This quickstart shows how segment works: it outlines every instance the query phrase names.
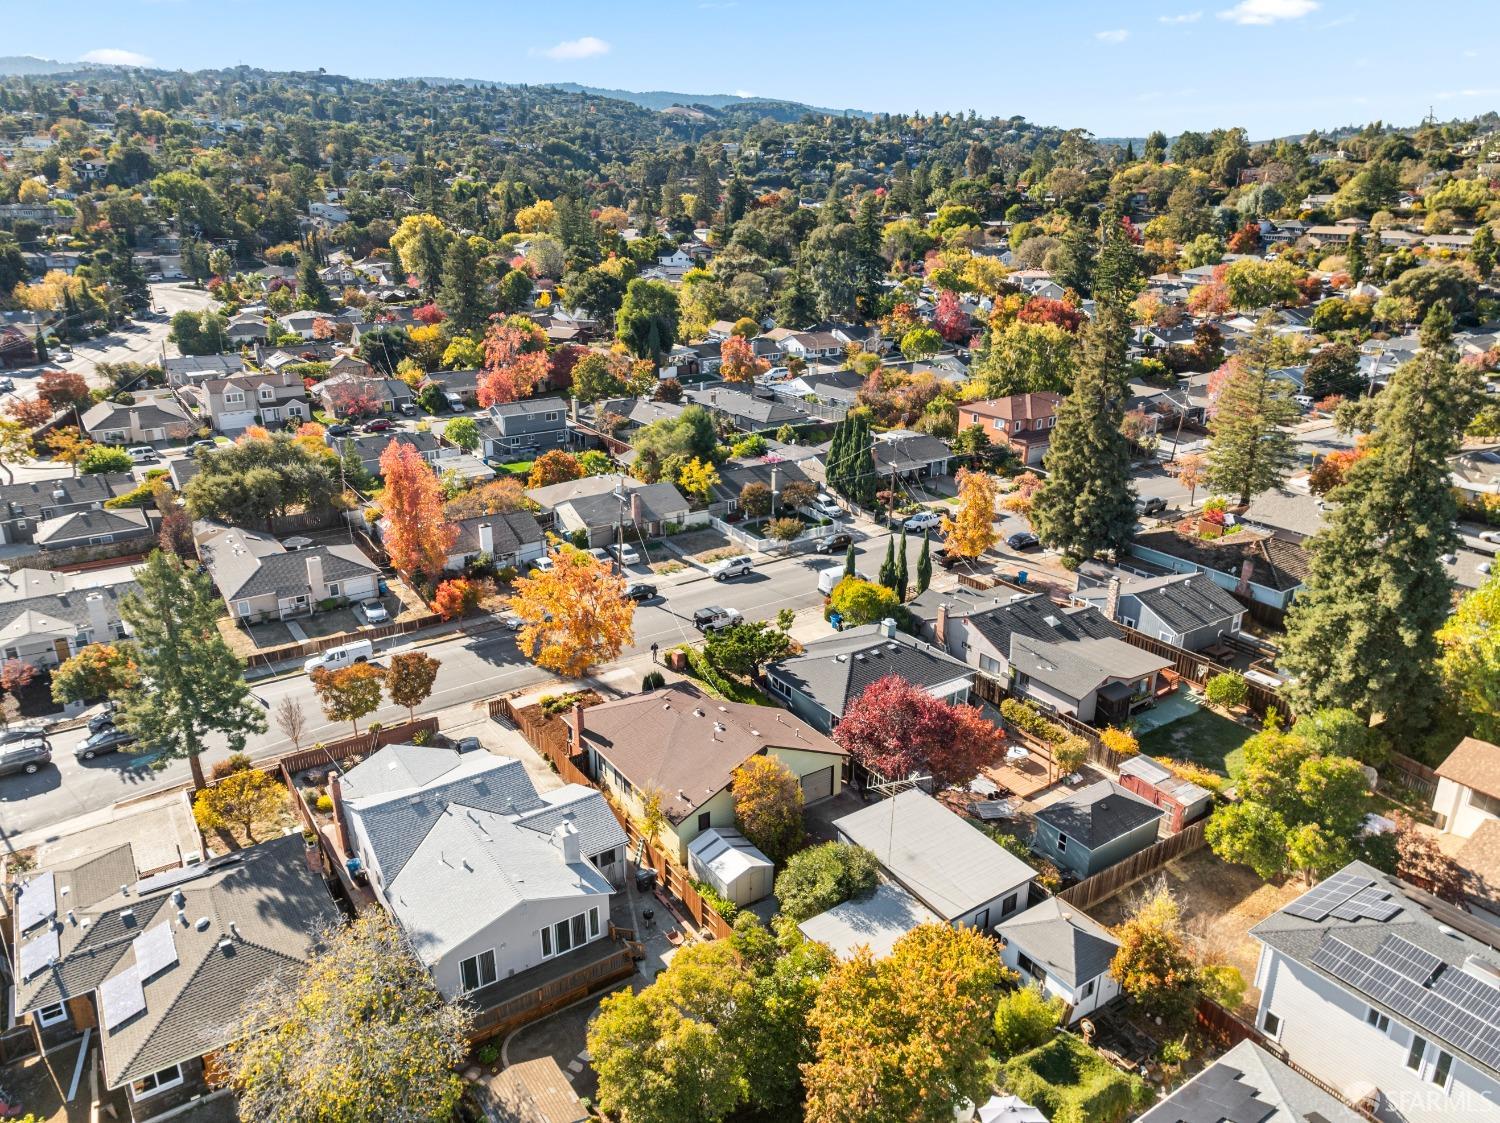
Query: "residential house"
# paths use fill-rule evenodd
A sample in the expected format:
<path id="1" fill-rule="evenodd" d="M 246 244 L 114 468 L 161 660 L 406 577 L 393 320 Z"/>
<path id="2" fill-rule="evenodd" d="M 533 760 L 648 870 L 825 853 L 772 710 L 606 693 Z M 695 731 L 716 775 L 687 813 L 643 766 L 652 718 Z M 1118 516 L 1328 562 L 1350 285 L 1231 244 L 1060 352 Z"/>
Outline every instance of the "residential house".
<path id="1" fill-rule="evenodd" d="M 659 420 L 674 420 L 682 414 L 685 406 L 644 398 L 604 399 L 570 417 L 568 426 L 574 431 L 576 443 L 590 447 L 601 445 L 617 455 L 628 451 L 628 443 L 638 430 Z"/>
<path id="2" fill-rule="evenodd" d="M 899 939 L 914 928 L 924 924 L 941 923 L 941 919 L 897 883 L 881 880 L 871 893 L 847 901 L 799 923 L 798 927 L 806 938 L 826 946 L 840 959 L 849 959 L 861 948 L 867 948 L 876 959 L 887 957 Z"/>
<path id="3" fill-rule="evenodd" d="M 153 394 L 139 393 L 132 405 L 106 401 L 97 403 L 84 412 L 80 418 L 83 428 L 90 438 L 99 443 L 122 445 L 138 445 L 187 440 L 196 432 L 197 426 L 184 408 L 166 391 Z"/>
<path id="4" fill-rule="evenodd" d="M 1322 528 L 1325 515 L 1326 501 L 1301 488 L 1270 488 L 1254 496 L 1240 519 L 1246 525 L 1299 546 Z M 1289 481 L 1294 484 L 1305 484 L 1305 479 Z"/>
<path id="5" fill-rule="evenodd" d="M 294 833 L 199 864 L 140 878 L 128 843 L 31 874 L 22 884 L 16 902 L 14 1011 L 30 1018 L 44 1040 L 88 1030 L 99 1049 L 103 1086 L 126 1091 L 131 1120 L 141 1121 L 164 1114 L 211 1089 L 205 1061 L 236 1038 L 244 999 L 274 979 L 293 977 L 315 956 L 322 933 L 342 919 L 316 866 L 309 863 L 302 839 Z"/>
<path id="6" fill-rule="evenodd" d="M 742 491 L 748 485 L 757 483 L 766 486 L 775 497 L 775 514 L 791 513 L 780 504 L 779 497 L 783 489 L 790 483 L 808 483 L 816 485 L 814 481 L 797 462 L 784 461 L 768 456 L 756 459 L 734 458 L 721 465 L 718 470 L 719 482 L 713 486 L 713 498 L 731 512 L 738 508 Z"/>
<path id="7" fill-rule="evenodd" d="M 1500 956 L 1496 929 L 1363 863 L 1355 861 L 1254 926 L 1250 934 L 1262 944 L 1253 985 L 1260 991 L 1255 1024 L 1292 1062 L 1352 1102 L 1369 1102 L 1379 1118 L 1422 1123 L 1500 1119 Z"/>
<path id="8" fill-rule="evenodd" d="M 295 550 L 270 534 L 198 521 L 193 529 L 200 556 L 234 619 L 250 623 L 308 615 L 329 602 L 344 604 L 374 598 L 378 594 L 379 568 L 354 545 L 302 545 L 306 540 L 289 539 Z"/>
<path id="9" fill-rule="evenodd" d="M 1457 455 L 1450 460 L 1452 485 L 1468 502 L 1482 502 L 1485 497 L 1500 494 L 1500 446 L 1469 450 Z"/>
<path id="10" fill-rule="evenodd" d="M 244 359 L 238 354 L 221 355 L 189 356 L 164 358 L 162 364 L 168 384 L 175 387 L 192 385 L 211 378 L 222 378 L 245 371 Z"/>
<path id="11" fill-rule="evenodd" d="M 1032 848 L 1066 872 L 1071 872 L 1081 879 L 1100 872 L 1138 852 L 1156 844 L 1162 810 L 1123 786 L 1103 779 L 1071 793 L 1034 812 L 1035 831 L 1032 841 Z"/>
<path id="12" fill-rule="evenodd" d="M 91 643 L 118 640 L 128 634 L 120 613 L 120 601 L 137 587 L 131 570 L 124 568 L 75 572 L 22 568 L 0 575 L 0 653 L 5 660 L 19 659 L 38 667 L 54 667 Z"/>
<path id="13" fill-rule="evenodd" d="M 884 482 L 895 478 L 911 481 L 947 475 L 951 469 L 954 455 L 947 442 L 930 435 L 907 430 L 891 430 L 873 435 L 872 454 L 877 474 Z M 819 478 L 826 478 L 826 460 L 832 441 L 818 446 L 819 460 L 815 462 Z"/>
<path id="14" fill-rule="evenodd" d="M 1465 736 L 1437 769 L 1438 781 L 1432 803 L 1437 829 L 1465 839 L 1473 836 L 1483 824 L 1500 818 L 1500 745 Z"/>
<path id="15" fill-rule="evenodd" d="M 863 807 L 834 821 L 833 826 L 839 841 L 864 847 L 874 854 L 887 875 L 942 921 L 954 927 L 968 926 L 987 934 L 992 926 L 1028 908 L 1035 870 L 930 795 L 917 788 L 907 788 L 891 798 Z"/>
<path id="16" fill-rule="evenodd" d="M 1178 777 L 1166 766 L 1147 756 L 1139 755 L 1123 760 L 1119 767 L 1119 785 L 1164 811 L 1164 826 L 1174 834 L 1209 812 L 1213 802 L 1213 793 L 1199 785 Z"/>
<path id="17" fill-rule="evenodd" d="M 1119 994 L 1119 985 L 1108 969 L 1121 944 L 1106 928 L 1058 897 L 1051 897 L 1000 923 L 994 929 L 1001 942 L 1001 957 L 1006 966 L 1022 975 L 1022 982 L 1037 986 L 1047 997 L 1060 997 L 1067 1005 L 1065 1024 L 1071 1024 L 1104 1006 Z"/>
<path id="18" fill-rule="evenodd" d="M 1220 1123 L 1225 1120 L 1252 1121 L 1256 1123 L 1362 1123 L 1367 1117 L 1293 1069 L 1251 1039 L 1245 1038 L 1141 1115 L 1136 1123 Z"/>
<path id="19" fill-rule="evenodd" d="M 525 511 L 474 516 L 458 521 L 459 534 L 449 554 L 447 569 L 460 570 L 481 556 L 488 556 L 497 570 L 509 567 L 521 568 L 545 555 L 547 550 L 544 532 L 534 515 Z"/>
<path id="20" fill-rule="evenodd" d="M 349 852 L 361 859 L 376 897 L 395 919 L 439 989 L 448 999 L 464 996 L 482 1009 L 488 1004 L 486 991 L 525 971 L 609 939 L 612 881 L 623 884 L 627 838 L 599 791 L 575 783 L 539 794 L 521 760 L 479 750 L 466 753 L 431 746 L 387 745 L 340 778 L 334 798 Z"/>
<path id="21" fill-rule="evenodd" d="M 37 524 L 76 510 L 101 509 L 105 501 L 135 489 L 139 482 L 131 473 L 97 473 L 75 477 L 0 485 L 0 542 L 11 544 L 33 542 Z"/>
<path id="22" fill-rule="evenodd" d="M 113 510 L 100 508 L 71 511 L 39 522 L 35 527 L 33 542 L 44 551 L 96 546 L 120 542 L 144 543 L 153 538 L 153 530 L 147 512 L 139 509 L 125 509 Z"/>
<path id="23" fill-rule="evenodd" d="M 703 406 L 717 416 L 724 418 L 737 429 L 747 433 L 773 431 L 786 424 L 797 425 L 807 424 L 811 419 L 807 411 L 798 404 L 787 401 L 770 391 L 760 388 L 740 388 L 721 383 L 686 390 L 684 395 L 689 402 Z"/>
<path id="24" fill-rule="evenodd" d="M 867 380 L 853 370 L 810 371 L 771 386 L 773 392 L 787 399 L 812 399 L 821 405 L 834 408 L 842 413 L 856 405 L 858 395 Z"/>
<path id="25" fill-rule="evenodd" d="M 731 786 L 735 770 L 755 756 L 772 756 L 799 777 L 806 805 L 836 796 L 841 789 L 846 750 L 799 719 L 776 708 L 717 701 L 687 682 L 612 701 L 588 708 L 575 707 L 571 718 L 573 755 L 585 757 L 586 771 L 633 817 L 643 815 L 645 793 L 658 791 L 665 822 L 657 841 L 680 865 L 686 866 L 688 846 L 705 830 L 736 825 Z"/>
<path id="26" fill-rule="evenodd" d="M 318 320 L 328 318 L 326 313 L 310 310 L 298 310 L 279 316 L 277 321 L 283 333 L 299 335 L 303 340 L 314 340 L 315 325 Z"/>
<path id="27" fill-rule="evenodd" d="M 226 332 L 231 344 L 240 345 L 248 343 L 265 342 L 268 338 L 268 328 L 264 319 L 260 314 L 244 313 L 231 318 L 227 325 Z"/>
<path id="28" fill-rule="evenodd" d="M 831 360 L 838 360 L 844 357 L 848 341 L 839 337 L 830 331 L 809 331 L 795 333 L 788 336 L 780 342 L 781 353 L 787 357 L 796 357 L 810 363 Z"/>
<path id="29" fill-rule="evenodd" d="M 1137 532 L 1129 547 L 1131 555 L 1175 572 L 1200 573 L 1239 597 L 1267 607 L 1278 614 L 1285 612 L 1308 574 L 1308 554 L 1303 547 L 1280 536 L 1249 531 L 1213 540 L 1194 538 L 1173 528 Z"/>
<path id="30" fill-rule="evenodd" d="M 893 674 L 951 704 L 968 701 L 974 681 L 973 669 L 941 649 L 895 629 L 893 622 L 851 628 L 805 645 L 801 654 L 767 665 L 764 669 L 767 688 L 799 717 L 823 733 L 831 733 L 850 705 L 875 681 Z"/>
<path id="31" fill-rule="evenodd" d="M 346 412 L 344 407 L 352 400 L 364 401 L 367 397 L 381 413 L 392 413 L 414 401 L 411 388 L 399 379 L 350 373 L 333 374 L 317 384 L 314 392 L 321 408 L 332 415 L 339 416 Z"/>
<path id="32" fill-rule="evenodd" d="M 387 447 L 396 443 L 410 446 L 428 463 L 434 465 L 443 450 L 439 437 L 430 431 L 394 431 L 328 439 L 329 443 L 341 457 L 357 456 L 363 469 L 377 477 L 381 475 L 380 460 Z"/>
<path id="33" fill-rule="evenodd" d="M 1045 708 L 1069 715 L 1081 721 L 1123 724 L 1134 711 L 1151 702 L 1160 673 L 1173 664 L 1125 641 L 1119 628 L 1094 607 L 1066 607 L 1055 604 L 1044 594 L 1019 594 L 1003 599 L 961 588 L 945 592 L 928 589 L 907 606 L 919 622 L 918 632 L 964 660 L 965 664 L 1005 683 L 1009 691 Z"/>
<path id="34" fill-rule="evenodd" d="M 567 535 L 585 532 L 590 548 L 615 543 L 622 525 L 627 543 L 638 544 L 643 538 L 659 536 L 670 526 L 702 525 L 708 521 L 707 511 L 694 512 L 688 499 L 672 483 L 662 482 L 647 485 L 625 476 L 596 476 L 527 491 L 528 496 L 553 513 L 559 533 Z"/>
<path id="35" fill-rule="evenodd" d="M 486 458 L 501 461 L 533 459 L 545 452 L 569 445 L 568 404 L 560 398 L 530 398 L 491 406 L 479 419 L 481 447 Z"/>
<path id="36" fill-rule="evenodd" d="M 1198 652 L 1241 630 L 1246 608 L 1227 591 L 1201 574 L 1174 574 L 1150 577 L 1112 573 L 1104 579 L 1093 578 L 1080 567 L 1079 585 L 1073 597 L 1075 603 L 1098 607 L 1105 617 L 1174 646 Z"/>
<path id="37" fill-rule="evenodd" d="M 985 431 L 994 446 L 1007 446 L 1020 462 L 1031 467 L 1040 465 L 1048 447 L 1061 395 L 1051 392 L 1038 392 L 1011 395 L 1003 398 L 963 403 L 958 410 L 958 426 L 960 431 L 977 425 Z"/>
<path id="38" fill-rule="evenodd" d="M 478 406 L 478 382 L 483 372 L 477 368 L 470 370 L 445 370 L 431 373 L 418 385 L 418 395 L 422 394 L 430 387 L 435 387 L 440 394 L 455 394 L 469 407 Z"/>
<path id="39" fill-rule="evenodd" d="M 233 435 L 255 424 L 277 429 L 289 423 L 305 421 L 311 418 L 311 408 L 303 381 L 293 374 L 247 373 L 224 379 L 212 379 L 202 382 L 197 388 L 202 407 L 213 427 L 220 432 Z"/>

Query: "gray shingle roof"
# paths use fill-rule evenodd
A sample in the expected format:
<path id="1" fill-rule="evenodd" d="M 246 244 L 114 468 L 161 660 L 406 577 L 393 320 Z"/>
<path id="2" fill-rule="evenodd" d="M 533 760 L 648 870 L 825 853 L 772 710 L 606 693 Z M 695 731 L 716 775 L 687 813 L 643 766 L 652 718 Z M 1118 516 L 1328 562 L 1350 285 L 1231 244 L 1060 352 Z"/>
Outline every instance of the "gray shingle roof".
<path id="1" fill-rule="evenodd" d="M 307 575 L 308 558 L 320 558 L 324 582 L 343 581 L 378 572 L 378 566 L 352 545 L 316 546 L 290 552 L 272 535 L 236 528 L 210 526 L 206 532 L 201 523 L 197 533 L 200 552 L 221 595 L 230 600 L 272 594 L 283 597 L 308 594 L 311 587 Z"/>
<path id="2" fill-rule="evenodd" d="M 1136 599 L 1176 631 L 1183 632 L 1220 623 L 1244 613 L 1245 607 L 1226 590 L 1202 574 L 1193 574 L 1136 592 Z"/>
<path id="3" fill-rule="evenodd" d="M 134 489 L 140 483 L 129 472 L 86 474 L 78 477 L 0 485 L 0 513 L 9 518 L 38 518 L 43 509 L 92 503 L 97 504 Z"/>
<path id="4" fill-rule="evenodd" d="M 1098 977 L 1106 971 L 1120 945 L 1118 940 L 1094 920 L 1057 897 L 1052 897 L 997 925 L 997 932 L 1009 944 L 1013 945 L 1048 973 L 1071 988 Z"/>
<path id="5" fill-rule="evenodd" d="M 1112 781 L 1103 780 L 1087 786 L 1035 812 L 1035 819 L 1048 824 L 1089 850 L 1093 850 L 1163 816 L 1163 811 Z"/>
<path id="6" fill-rule="evenodd" d="M 34 539 L 37 544 L 42 545 L 108 535 L 123 537 L 146 535 L 150 532 L 149 521 L 145 511 L 134 509 L 111 510 L 97 509 L 86 509 L 60 515 L 39 523 L 35 529 Z"/>
<path id="7" fill-rule="evenodd" d="M 62 592 L 0 600 L 0 637 L 9 642 L 28 633 L 33 625 L 42 624 L 45 630 L 51 630 L 46 621 L 82 630 L 91 624 L 87 601 L 91 594 L 98 593 L 105 598 L 105 614 L 112 622 L 120 619 L 120 603 L 125 595 L 138 589 L 136 581 L 126 581 L 117 584 L 69 589 L 64 583 Z M 96 643 L 113 637 L 93 636 Z"/>
<path id="8" fill-rule="evenodd" d="M 476 552 L 480 549 L 478 531 L 479 525 L 487 523 L 491 526 L 493 537 L 493 553 L 498 556 L 512 554 L 524 547 L 542 543 L 545 534 L 536 519 L 530 512 L 522 511 L 469 517 L 458 523 L 460 532 L 452 551 L 455 555 Z"/>
<path id="9" fill-rule="evenodd" d="M 170 426 L 186 422 L 189 418 L 185 410 L 174 401 L 163 399 L 141 401 L 128 405 L 109 402 L 100 402 L 84 412 L 80 420 L 86 432 L 130 428 L 133 414 L 138 427 L 145 429 Z"/>
<path id="10" fill-rule="evenodd" d="M 650 522 L 668 520 L 686 513 L 691 505 L 674 484 L 666 481 L 630 488 L 624 509 L 627 520 L 632 506 L 639 500 L 643 520 Z M 621 516 L 622 504 L 611 491 L 578 497 L 557 505 L 570 507 L 585 526 L 594 527 L 615 524 Z"/>
<path id="11" fill-rule="evenodd" d="M 1084 637 L 1067 642 L 1052 642 L 1013 632 L 1007 660 L 1016 670 L 1075 700 L 1085 699 L 1111 680 L 1135 680 L 1171 667 L 1173 662 L 1120 639 Z"/>
<path id="12" fill-rule="evenodd" d="M 1225 1118 L 1253 1123 L 1360 1123 L 1363 1117 L 1265 1051 L 1252 1040 L 1242 1040 L 1214 1063 L 1141 1116 L 1138 1123 L 1221 1123 Z"/>
<path id="13" fill-rule="evenodd" d="M 974 669 L 934 646 L 897 631 L 893 638 L 882 635 L 877 625 L 865 625 L 807 644 L 803 654 L 770 665 L 765 669 L 836 717 L 842 716 L 847 705 L 875 681 L 894 674 L 920 687 L 932 687 L 974 674 Z"/>
<path id="14" fill-rule="evenodd" d="M 1174 527 L 1138 533 L 1132 541 L 1133 546 L 1166 554 L 1238 578 L 1246 560 L 1251 564 L 1251 582 L 1278 591 L 1292 590 L 1301 586 L 1308 573 L 1308 555 L 1304 547 L 1277 537 L 1246 532 L 1210 542 L 1191 540 L 1179 534 Z"/>

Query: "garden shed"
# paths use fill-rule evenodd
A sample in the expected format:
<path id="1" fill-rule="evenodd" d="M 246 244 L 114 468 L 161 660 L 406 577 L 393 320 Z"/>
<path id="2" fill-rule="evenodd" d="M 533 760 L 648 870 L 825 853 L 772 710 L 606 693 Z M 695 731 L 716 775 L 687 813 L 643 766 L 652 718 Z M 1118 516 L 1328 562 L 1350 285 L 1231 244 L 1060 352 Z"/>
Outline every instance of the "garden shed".
<path id="1" fill-rule="evenodd" d="M 748 906 L 771 894 L 774 876 L 774 864 L 738 831 L 727 827 L 705 830 L 688 846 L 689 869 L 693 877 L 708 884 L 721 896 L 739 906 Z"/>

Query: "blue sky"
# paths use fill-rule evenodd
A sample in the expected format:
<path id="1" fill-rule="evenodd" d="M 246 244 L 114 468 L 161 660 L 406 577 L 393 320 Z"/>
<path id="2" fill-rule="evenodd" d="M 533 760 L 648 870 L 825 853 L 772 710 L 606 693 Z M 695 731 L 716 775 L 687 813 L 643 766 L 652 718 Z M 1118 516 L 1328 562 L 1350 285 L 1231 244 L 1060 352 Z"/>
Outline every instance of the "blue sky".
<path id="1" fill-rule="evenodd" d="M 139 61 L 186 69 L 242 63 L 269 69 L 314 69 L 372 78 L 424 75 L 782 97 L 824 106 L 896 111 L 979 111 L 1116 136 L 1240 124 L 1256 139 L 1375 119 L 1414 124 L 1432 107 L 1439 118 L 1466 117 L 1500 106 L 1500 78 L 1486 61 L 1500 45 L 1493 0 L 1445 0 L 1420 6 L 1385 0 L 1138 0 L 1134 3 L 949 0 L 945 3 L 754 0 L 567 0 L 555 5 L 495 0 L 57 0 L 41 4 L 0 0 L 0 51 L 66 60 Z"/>

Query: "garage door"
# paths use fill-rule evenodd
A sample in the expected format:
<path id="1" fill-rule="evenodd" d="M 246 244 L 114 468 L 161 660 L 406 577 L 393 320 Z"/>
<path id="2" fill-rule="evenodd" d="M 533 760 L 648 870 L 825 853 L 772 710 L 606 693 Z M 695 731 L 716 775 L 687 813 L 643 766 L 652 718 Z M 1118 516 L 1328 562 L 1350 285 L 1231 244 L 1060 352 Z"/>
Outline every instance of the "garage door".
<path id="1" fill-rule="evenodd" d="M 801 780 L 804 796 L 804 804 L 810 804 L 830 797 L 833 793 L 833 767 L 829 766 L 803 776 Z"/>

